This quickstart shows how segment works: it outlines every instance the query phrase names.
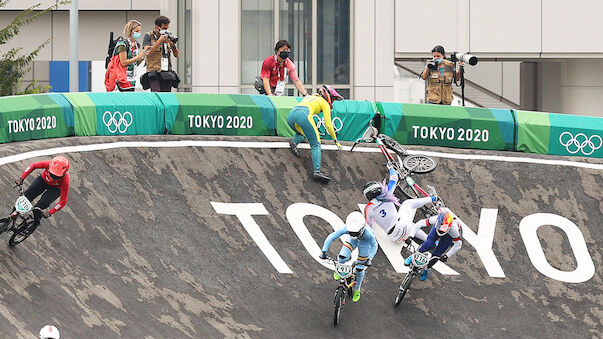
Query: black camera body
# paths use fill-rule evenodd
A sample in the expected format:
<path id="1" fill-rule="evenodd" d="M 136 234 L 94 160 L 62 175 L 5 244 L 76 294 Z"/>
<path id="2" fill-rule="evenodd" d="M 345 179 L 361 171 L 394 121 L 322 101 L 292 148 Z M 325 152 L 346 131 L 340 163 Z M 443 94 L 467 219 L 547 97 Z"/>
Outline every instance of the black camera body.
<path id="1" fill-rule="evenodd" d="M 161 30 L 159 31 L 160 35 L 165 35 L 172 43 L 176 44 L 179 38 L 170 32 L 166 30 Z"/>
<path id="2" fill-rule="evenodd" d="M 437 65 L 438 66 L 435 60 L 430 60 L 427 64 L 428 69 L 433 70 L 437 69 Z"/>

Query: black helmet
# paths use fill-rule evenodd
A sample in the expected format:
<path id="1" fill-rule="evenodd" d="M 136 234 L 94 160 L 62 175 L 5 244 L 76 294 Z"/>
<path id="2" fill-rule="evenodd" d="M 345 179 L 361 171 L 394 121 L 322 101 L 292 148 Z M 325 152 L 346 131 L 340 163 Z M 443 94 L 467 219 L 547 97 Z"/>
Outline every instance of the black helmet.
<path id="1" fill-rule="evenodd" d="M 375 198 L 381 194 L 382 193 L 382 189 L 380 184 L 379 183 L 375 181 L 371 181 L 364 185 L 363 189 L 363 193 L 365 196 L 369 201 Z"/>

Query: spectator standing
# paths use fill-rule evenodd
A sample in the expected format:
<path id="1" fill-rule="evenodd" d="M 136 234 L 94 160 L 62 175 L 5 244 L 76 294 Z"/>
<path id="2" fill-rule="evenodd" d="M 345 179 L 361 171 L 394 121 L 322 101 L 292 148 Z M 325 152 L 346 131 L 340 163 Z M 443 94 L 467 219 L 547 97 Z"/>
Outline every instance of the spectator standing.
<path id="1" fill-rule="evenodd" d="M 261 94 L 274 95 L 283 95 L 285 85 L 289 77 L 302 96 L 307 96 L 308 94 L 298 76 L 295 65 L 290 58 L 290 54 L 291 44 L 286 40 L 279 40 L 274 47 L 275 54 L 268 57 L 263 62 L 260 76 L 256 78 L 255 87 Z"/>
<path id="2" fill-rule="evenodd" d="M 451 105 L 453 98 L 452 82 L 461 78 L 459 71 L 455 71 L 455 64 L 451 61 L 445 59 L 445 51 L 443 46 L 437 45 L 432 50 L 432 59 L 426 61 L 426 65 L 424 70 L 421 74 L 421 78 L 428 81 L 427 90 L 427 102 L 431 104 Z M 463 66 L 462 61 L 459 66 Z"/>
<path id="3" fill-rule="evenodd" d="M 179 58 L 179 51 L 176 45 L 178 38 L 168 31 L 170 19 L 164 16 L 159 16 L 155 21 L 155 26 L 153 31 L 146 33 L 143 40 L 143 47 L 148 53 L 146 61 L 146 67 L 147 73 L 144 75 L 145 79 L 140 81 L 145 89 L 149 88 L 154 92 L 170 92 L 172 87 L 177 88 L 180 80 L 177 74 L 173 71 L 172 67 L 171 56 Z M 148 87 L 146 86 L 148 81 Z"/>
<path id="4" fill-rule="evenodd" d="M 116 41 L 111 61 L 107 67 L 105 78 L 105 83 L 107 91 L 113 91 L 117 85 L 118 91 L 134 91 L 136 82 L 136 66 L 141 63 L 147 52 L 141 49 L 137 40 L 141 35 L 141 23 L 136 20 L 129 20 L 124 28 L 124 37 L 119 37 Z"/>

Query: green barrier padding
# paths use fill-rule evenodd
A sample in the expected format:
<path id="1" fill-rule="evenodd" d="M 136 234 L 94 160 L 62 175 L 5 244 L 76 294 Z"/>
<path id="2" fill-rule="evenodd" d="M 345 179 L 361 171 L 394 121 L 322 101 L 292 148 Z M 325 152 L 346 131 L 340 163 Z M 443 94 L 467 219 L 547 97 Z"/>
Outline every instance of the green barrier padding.
<path id="1" fill-rule="evenodd" d="M 399 142 L 403 144 L 412 144 L 451 147 L 497 150 L 513 150 L 514 142 L 514 122 L 512 112 L 507 110 L 434 105 L 378 103 L 378 107 L 381 113 L 385 115 L 385 134 L 392 136 Z"/>
<path id="2" fill-rule="evenodd" d="M 171 134 L 192 134 L 213 135 L 217 134 L 230 135 L 266 136 L 275 135 L 274 122 L 274 110 L 270 102 L 254 99 L 251 95 L 233 94 L 208 94 L 186 93 L 175 93 L 176 98 L 179 104 L 179 109 L 171 128 Z"/>
<path id="3" fill-rule="evenodd" d="M 108 93 L 68 93 L 64 94 L 74 107 L 75 115 L 76 135 L 138 135 L 163 134 L 165 129 L 165 114 L 163 104 L 155 93 L 145 92 L 110 92 Z"/>
<path id="4" fill-rule="evenodd" d="M 57 137 L 62 137 L 73 135 L 74 131 L 73 120 L 73 110 L 70 104 L 59 94 L 37 94 L 35 95 L 9 96 L 0 98 L 0 142 L 19 141 Z"/>
<path id="5" fill-rule="evenodd" d="M 267 97 L 271 100 L 276 110 L 276 131 L 278 136 L 289 137 L 293 137 L 295 133 L 288 125 L 287 120 L 288 115 L 292 108 L 296 106 L 303 98 L 301 97 L 294 97 L 272 96 Z"/>
<path id="6" fill-rule="evenodd" d="M 550 130 L 550 123 L 548 114 L 539 112 L 518 111 L 514 111 L 516 119 L 517 141 L 515 150 L 533 153 L 547 154 L 548 150 Z"/>
<path id="7" fill-rule="evenodd" d="M 331 113 L 332 122 L 339 141 L 355 141 L 361 137 L 367 128 L 374 115 L 374 111 L 371 102 L 365 101 L 344 101 L 335 101 Z M 313 117 L 319 131 L 321 138 L 325 139 L 332 140 L 325 127 L 322 113 Z"/>
<path id="8" fill-rule="evenodd" d="M 164 92 L 155 92 L 162 103 L 164 108 L 165 120 L 165 129 L 166 133 L 170 134 L 177 116 L 179 109 L 179 103 L 174 93 Z"/>
<path id="9" fill-rule="evenodd" d="M 69 101 L 73 108 L 74 114 L 74 131 L 76 136 L 95 136 L 97 131 L 96 120 L 96 110 L 94 104 L 87 93 L 63 93 L 63 96 Z"/>
<path id="10" fill-rule="evenodd" d="M 521 111 L 516 111 L 517 123 L 517 151 L 546 154 L 580 156 L 599 158 L 603 158 L 603 118 L 597 117 L 535 112 Z"/>

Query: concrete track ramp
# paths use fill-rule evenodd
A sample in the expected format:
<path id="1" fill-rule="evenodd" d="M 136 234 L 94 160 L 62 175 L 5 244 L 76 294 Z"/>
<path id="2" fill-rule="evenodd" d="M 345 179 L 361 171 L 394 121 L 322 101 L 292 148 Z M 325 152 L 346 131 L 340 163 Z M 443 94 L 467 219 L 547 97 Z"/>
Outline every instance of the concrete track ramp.
<path id="1" fill-rule="evenodd" d="M 603 160 L 428 148 L 423 150 L 469 155 L 476 154 L 579 162 L 593 168 L 559 165 L 439 157 L 436 171 L 417 178 L 420 183 L 433 183 L 447 203 L 476 233 L 485 209 L 497 209 L 493 250 L 505 278 L 490 277 L 476 250 L 465 239 L 463 249 L 448 263 L 459 275 L 451 276 L 433 272 L 428 282 L 417 282 L 399 308 L 393 308 L 393 299 L 403 274 L 398 274 L 380 249 L 367 275 L 361 302 L 344 306 L 340 326 L 332 326 L 332 299 L 335 286 L 330 273 L 308 253 L 287 219 L 287 209 L 297 203 L 310 203 L 331 211 L 342 219 L 364 201 L 360 189 L 366 181 L 384 177 L 382 154 L 371 152 L 335 152 L 323 149 L 323 167 L 335 180 L 326 187 L 309 180 L 311 162 L 306 148 L 301 159 L 293 158 L 282 138 L 253 139 L 218 137 L 186 137 L 196 141 L 270 141 L 275 148 L 195 147 L 127 147 L 66 153 L 72 164 L 72 186 L 68 207 L 48 220 L 25 242 L 13 249 L 0 244 L 0 333 L 7 338 L 33 338 L 45 323 L 57 324 L 64 338 L 128 337 L 133 338 L 282 337 L 409 337 L 578 338 L 603 337 L 603 295 L 601 277 Z M 570 220 L 582 234 L 595 271 L 584 283 L 568 283 L 544 276 L 533 264 L 519 228 L 522 219 L 536 213 L 550 213 Z M 2 204 L 7 210 L 16 196 L 10 185 L 30 161 L 48 158 L 44 150 L 39 157 L 15 161 L 10 156 L 57 147 L 116 142 L 169 141 L 177 137 L 67 138 L 0 145 Z M 548 263 L 557 270 L 568 271 L 589 265 L 576 256 L 563 229 L 546 224 L 536 231 Z M 268 241 L 292 273 L 279 273 L 251 237 L 237 216 L 217 212 L 210 202 L 253 203 L 254 219 Z M 310 215 L 302 222 L 319 245 L 332 228 L 324 219 Z M 341 245 L 335 242 L 333 256 Z"/>

